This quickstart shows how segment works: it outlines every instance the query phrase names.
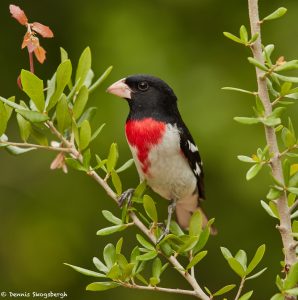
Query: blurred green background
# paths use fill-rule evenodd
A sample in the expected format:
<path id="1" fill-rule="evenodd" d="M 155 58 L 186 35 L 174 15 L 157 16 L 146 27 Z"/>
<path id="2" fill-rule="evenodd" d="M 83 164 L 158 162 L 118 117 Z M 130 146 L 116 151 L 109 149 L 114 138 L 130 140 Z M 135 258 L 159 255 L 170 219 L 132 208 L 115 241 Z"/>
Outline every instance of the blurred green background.
<path id="1" fill-rule="evenodd" d="M 240 248 L 245 249 L 251 257 L 258 246 L 263 243 L 268 246 L 263 265 L 269 268 L 259 280 L 248 282 L 246 290 L 255 289 L 254 299 L 268 299 L 275 292 L 274 279 L 280 269 L 279 262 L 282 258 L 281 241 L 274 222 L 261 208 L 260 201 L 267 192 L 268 176 L 266 170 L 256 179 L 246 183 L 244 175 L 248 166 L 236 160 L 237 154 L 252 154 L 258 146 L 264 146 L 264 136 L 262 128 L 240 125 L 233 121 L 232 117 L 251 114 L 252 99 L 248 96 L 221 90 L 221 86 L 235 86 L 255 90 L 255 76 L 253 68 L 247 63 L 248 50 L 227 40 L 222 36 L 223 31 L 237 32 L 241 24 L 248 25 L 246 1 L 194 0 L 135 0 L 39 1 L 28 0 L 13 2 L 22 7 L 31 21 L 39 21 L 51 27 L 56 38 L 40 41 L 47 51 L 47 59 L 44 65 L 37 67 L 37 74 L 44 79 L 51 77 L 59 62 L 59 46 L 64 46 L 75 64 L 83 48 L 89 45 L 92 51 L 94 72 L 98 75 L 109 65 L 114 65 L 114 70 L 108 79 L 92 96 L 89 104 L 99 107 L 94 127 L 103 122 L 107 123 L 102 135 L 93 143 L 93 151 L 105 157 L 111 142 L 118 142 L 121 163 L 131 157 L 124 135 L 124 125 L 128 109 L 126 102 L 105 93 L 106 87 L 116 80 L 133 73 L 148 73 L 161 77 L 173 87 L 178 97 L 180 110 L 198 145 L 204 161 L 207 197 L 205 206 L 209 216 L 216 218 L 216 225 L 219 230 L 218 236 L 211 238 L 207 246 L 209 254 L 198 266 L 198 277 L 202 286 L 207 286 L 213 291 L 224 285 L 239 281 L 220 254 L 219 246 L 226 246 L 234 252 Z M 99 294 L 85 291 L 85 286 L 93 280 L 75 272 L 61 263 L 66 262 L 92 269 L 92 256 L 101 256 L 104 245 L 111 240 L 116 242 L 120 234 L 105 238 L 96 236 L 96 231 L 107 223 L 101 215 L 101 210 L 110 209 L 117 215 L 118 209 L 96 183 L 82 173 L 71 171 L 66 176 L 59 171 L 48 170 L 54 154 L 38 151 L 15 157 L 0 151 L 0 291 L 66 291 L 69 299 L 133 299 L 182 299 L 188 296 L 145 292 L 119 288 Z M 1 68 L 0 94 L 6 97 L 17 94 L 18 99 L 25 96 L 17 89 L 16 80 L 21 68 L 28 68 L 27 53 L 19 49 L 25 29 L 11 18 L 8 9 L 10 1 L 0 0 Z M 263 28 L 263 43 L 276 43 L 276 55 L 285 55 L 289 60 L 297 57 L 297 26 L 298 2 L 294 0 L 270 0 L 261 2 L 261 15 L 265 16 L 281 5 L 289 9 L 287 16 L 280 20 L 266 24 Z M 181 278 L 171 270 L 164 278 L 164 285 L 188 287 Z M 134 166 L 124 174 L 125 188 L 136 186 L 139 180 Z M 125 234 L 125 247 L 129 251 L 135 242 L 135 232 L 129 229 Z M 166 215 L 167 201 L 159 201 L 160 214 Z M 11 137 L 18 137 L 17 129 L 12 122 L 8 132 Z M 297 106 L 292 106 L 291 115 L 297 115 Z"/>

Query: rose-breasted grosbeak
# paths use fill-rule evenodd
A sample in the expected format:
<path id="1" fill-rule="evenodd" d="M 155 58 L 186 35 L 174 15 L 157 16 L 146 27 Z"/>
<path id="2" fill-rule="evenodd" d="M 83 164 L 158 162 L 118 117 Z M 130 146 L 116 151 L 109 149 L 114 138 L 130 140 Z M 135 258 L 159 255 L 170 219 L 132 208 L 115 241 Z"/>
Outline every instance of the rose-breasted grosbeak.
<path id="1" fill-rule="evenodd" d="M 147 75 L 134 75 L 120 80 L 111 85 L 107 90 L 110 93 L 126 99 L 129 105 L 130 111 L 127 119 L 125 128 L 127 140 L 129 145 L 141 180 L 146 180 L 147 184 L 157 193 L 166 199 L 171 200 L 171 205 L 169 205 L 169 215 L 167 225 L 166 234 L 168 231 L 172 213 L 175 209 L 178 221 L 183 228 L 187 228 L 192 214 L 197 209 L 202 210 L 199 206 L 201 200 L 205 198 L 203 178 L 203 171 L 202 164 L 198 150 L 190 133 L 182 119 L 177 106 L 177 99 L 173 91 L 165 82 L 158 78 Z M 203 212 L 203 223 L 207 224 L 207 218 Z"/>

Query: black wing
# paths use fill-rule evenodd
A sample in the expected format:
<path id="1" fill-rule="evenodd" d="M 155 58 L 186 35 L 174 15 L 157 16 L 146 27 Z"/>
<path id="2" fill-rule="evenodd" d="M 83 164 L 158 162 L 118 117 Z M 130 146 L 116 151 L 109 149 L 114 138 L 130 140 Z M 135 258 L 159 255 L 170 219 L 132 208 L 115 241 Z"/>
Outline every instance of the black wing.
<path id="1" fill-rule="evenodd" d="M 180 146 L 182 151 L 187 159 L 190 166 L 194 174 L 197 179 L 197 185 L 200 199 L 205 199 L 204 180 L 204 176 L 202 162 L 199 153 L 198 149 L 189 131 L 181 119 L 181 124 L 177 124 L 180 134 Z"/>

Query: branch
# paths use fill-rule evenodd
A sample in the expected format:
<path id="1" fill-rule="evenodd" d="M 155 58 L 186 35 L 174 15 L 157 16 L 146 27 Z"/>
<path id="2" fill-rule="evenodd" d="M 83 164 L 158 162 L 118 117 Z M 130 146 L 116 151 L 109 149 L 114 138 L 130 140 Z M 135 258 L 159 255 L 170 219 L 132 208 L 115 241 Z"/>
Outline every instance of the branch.
<path id="1" fill-rule="evenodd" d="M 167 292 L 174 291 L 178 293 L 177 291 L 185 291 L 180 293 L 192 295 L 202 300 L 209 300 L 210 298 L 202 289 L 196 280 L 195 277 L 186 272 L 176 257 L 172 255 L 171 257 L 166 257 L 168 260 L 174 267 L 188 282 L 194 290 L 190 291 L 162 288 L 150 287 L 136 286 L 138 288 L 163 291 Z M 48 121 L 47 120 L 46 124 L 51 130 L 53 134 L 57 136 L 65 146 L 70 148 L 70 152 L 73 157 L 82 163 L 83 161 L 82 155 L 80 153 L 76 148 L 75 145 L 68 141 L 55 127 L 52 122 Z M 106 192 L 108 196 L 118 203 L 118 197 L 110 187 L 106 181 L 98 175 L 95 171 L 90 168 L 89 172 L 86 173 L 95 180 Z M 143 223 L 134 212 L 129 212 L 129 215 L 135 225 L 156 245 L 156 239 L 154 235 Z M 136 285 L 127 286 L 133 289 Z"/>
<path id="2" fill-rule="evenodd" d="M 181 294 L 195 296 L 197 296 L 196 292 L 191 290 L 176 289 L 166 288 L 154 286 L 145 286 L 133 284 L 125 283 L 121 285 L 128 288 L 145 290 L 154 291 L 158 291 L 170 293 Z"/>
<path id="3" fill-rule="evenodd" d="M 242 290 L 244 286 L 245 281 L 245 277 L 243 277 L 240 283 L 240 285 L 236 295 L 235 300 L 239 300 L 239 299 L 241 295 Z"/>
<path id="4" fill-rule="evenodd" d="M 292 234 L 290 211 L 287 201 L 287 195 L 285 190 L 284 192 L 277 201 L 277 207 L 280 218 L 280 226 L 278 226 L 284 230 L 280 230 L 285 258 L 285 263 L 288 268 L 296 262 L 296 255 L 295 250 L 290 246 L 294 244 L 294 240 Z M 251 46 L 254 58 L 263 65 L 264 63 L 264 59 L 262 55 L 262 48 L 260 24 L 258 5 L 258 0 L 248 0 L 249 14 L 251 33 L 251 35 L 258 34 L 258 39 Z M 276 135 L 273 127 L 265 126 L 265 130 L 266 140 L 269 147 L 269 150 L 273 155 L 271 162 L 271 166 L 273 175 L 279 182 L 284 183 L 281 161 Z M 258 89 L 258 94 L 265 108 L 265 117 L 268 117 L 272 111 L 272 104 L 269 97 L 266 80 L 265 72 L 257 67 L 256 70 Z"/>
<path id="5" fill-rule="evenodd" d="M 4 141 L 0 141 L 0 144 L 10 146 L 15 146 L 25 148 L 35 148 L 47 150 L 60 152 L 64 152 L 71 153 L 71 149 L 69 148 L 64 148 L 48 146 L 41 145 L 37 144 L 25 143 L 12 142 Z"/>

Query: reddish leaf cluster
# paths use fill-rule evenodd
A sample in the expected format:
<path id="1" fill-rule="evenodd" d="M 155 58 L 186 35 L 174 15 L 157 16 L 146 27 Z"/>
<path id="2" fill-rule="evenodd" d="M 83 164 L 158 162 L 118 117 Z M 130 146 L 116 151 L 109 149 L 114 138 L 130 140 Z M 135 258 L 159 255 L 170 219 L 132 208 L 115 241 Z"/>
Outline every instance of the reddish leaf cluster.
<path id="1" fill-rule="evenodd" d="M 27 31 L 24 37 L 22 45 L 22 49 L 27 47 L 29 54 L 34 53 L 37 59 L 42 64 L 46 58 L 46 52 L 44 48 L 40 46 L 39 39 L 35 34 L 38 34 L 45 38 L 51 38 L 54 36 L 53 33 L 49 27 L 37 22 L 29 23 L 26 15 L 23 10 L 19 7 L 11 4 L 9 7 L 10 12 L 13 18 L 14 18 L 22 25 L 26 26 Z"/>

